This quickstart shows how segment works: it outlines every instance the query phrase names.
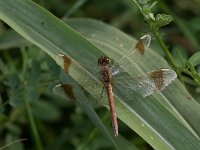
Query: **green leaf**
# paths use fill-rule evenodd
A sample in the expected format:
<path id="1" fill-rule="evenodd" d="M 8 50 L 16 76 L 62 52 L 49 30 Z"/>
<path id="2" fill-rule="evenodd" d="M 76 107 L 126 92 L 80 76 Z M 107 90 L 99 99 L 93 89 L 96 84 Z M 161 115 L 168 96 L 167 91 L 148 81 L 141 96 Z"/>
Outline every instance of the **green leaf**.
<path id="1" fill-rule="evenodd" d="M 0 115 L 0 121 L 1 123 L 6 122 L 8 118 L 7 117 L 7 116 L 2 114 L 1 112 Z"/>
<path id="2" fill-rule="evenodd" d="M 24 93 L 26 97 L 25 98 L 29 101 L 34 102 L 32 101 L 37 101 L 39 99 L 39 95 L 37 91 L 36 93 L 36 89 L 29 87 L 28 86 L 25 90 L 25 93 Z"/>
<path id="3" fill-rule="evenodd" d="M 33 59 L 31 62 L 30 68 L 26 73 L 26 78 L 28 82 L 29 85 L 36 85 L 38 82 L 41 76 L 41 71 L 40 64 L 37 60 Z"/>
<path id="4" fill-rule="evenodd" d="M 158 29 L 168 24 L 173 21 L 173 17 L 171 15 L 163 14 L 158 14 L 156 15 L 155 24 L 157 29 Z"/>
<path id="5" fill-rule="evenodd" d="M 193 65 L 193 64 L 188 61 L 187 64 L 189 68 L 193 75 L 196 75 L 197 73 L 194 66 Z"/>
<path id="6" fill-rule="evenodd" d="M 194 67 L 200 64 L 200 52 L 197 52 L 193 54 L 188 60 Z"/>
<path id="7" fill-rule="evenodd" d="M 18 76 L 15 72 L 14 74 L 11 74 L 9 78 L 9 82 L 8 80 L 9 85 L 13 91 L 17 89 L 19 85 L 20 81 Z"/>
<path id="8" fill-rule="evenodd" d="M 114 137 L 112 132 L 105 127 L 95 111 L 92 106 L 92 103 L 88 103 L 93 100 L 93 97 L 89 95 L 88 97 L 88 92 L 84 91 L 83 88 L 78 85 L 76 81 L 74 81 L 72 77 L 66 76 L 65 72 L 63 70 L 60 75 L 60 76 L 62 79 L 62 83 L 66 84 L 66 83 L 71 85 L 73 87 L 72 92 L 73 90 L 74 97 L 75 95 L 77 100 L 76 102 L 84 111 L 96 126 L 102 133 L 113 145 L 115 148 L 121 150 L 121 149 L 134 150 L 138 150 L 137 148 L 128 141 L 123 138 L 123 137 L 119 135 L 118 139 Z"/>
<path id="9" fill-rule="evenodd" d="M 78 76 L 82 75 L 86 79 L 91 78 L 95 81 L 96 77 L 92 70 L 81 67 L 78 64 L 87 64 L 92 66 L 92 68 L 98 68 L 97 59 L 103 55 L 107 55 L 115 60 L 116 59 L 121 57 L 135 43 L 135 39 L 112 27 L 100 22 L 92 20 L 84 19 L 71 20 L 67 22 L 67 25 L 51 14 L 31 1 L 23 0 L 5 0 L 7 1 L 0 0 L 0 18 L 29 41 L 41 48 L 53 58 L 56 60 L 58 54 L 64 54 L 72 60 L 72 63 L 69 69 L 69 75 L 81 85 L 81 80 L 78 80 Z M 138 95 L 132 95 L 132 93 L 128 93 L 128 89 L 120 89 L 123 94 L 128 96 L 130 101 L 123 101 L 120 97 L 120 93 L 115 92 L 115 105 L 118 112 L 118 116 L 123 122 L 147 141 L 153 148 L 163 150 L 168 149 L 197 150 L 200 146 L 200 141 L 198 137 L 200 134 L 199 118 L 200 114 L 200 105 L 194 100 L 181 83 L 177 80 L 162 92 L 158 92 L 146 98 L 145 99 Z M 169 67 L 165 60 L 150 49 L 145 54 L 141 62 L 136 63 L 136 68 L 127 71 L 137 73 L 141 72 L 146 72 L 151 70 Z M 119 149 L 124 146 L 123 143 L 116 142 L 113 138 L 107 138 Z M 83 101 L 86 98 L 79 94 L 82 89 L 77 89 L 74 94 L 77 98 L 81 97 Z M 87 92 L 92 95 L 97 94 L 83 86 Z M 91 113 L 87 113 L 92 118 L 97 117 Z M 100 124 L 94 118 L 95 123 Z M 134 66 L 133 61 L 129 64 Z M 87 76 L 84 72 L 88 72 Z M 87 105 L 83 106 L 87 109 Z"/>
<path id="10" fill-rule="evenodd" d="M 175 120 L 169 119 L 168 113 L 164 113 L 162 107 L 164 107 L 170 111 L 171 111 L 174 116 L 178 115 L 180 120 L 186 117 L 189 121 L 193 127 L 198 127 L 196 120 L 199 113 L 198 109 L 200 105 L 191 99 L 193 98 L 187 93 L 185 88 L 178 82 L 177 82 L 169 86 L 171 87 L 163 91 L 164 97 L 162 97 L 163 95 L 156 94 L 152 97 L 149 97 L 142 100 L 139 97 L 137 102 L 135 101 L 130 105 L 126 108 L 120 107 L 120 110 L 125 110 L 131 107 L 135 112 L 136 110 L 141 113 L 141 110 L 145 110 L 143 113 L 148 115 L 146 117 L 151 119 L 149 120 L 155 120 L 154 125 L 155 125 L 161 126 L 162 122 L 160 125 L 157 124 L 159 119 L 165 121 L 163 128 L 167 123 L 167 126 L 172 123 L 175 127 Z M 112 49 L 114 49 L 112 52 L 108 51 L 108 56 L 113 55 L 113 58 L 117 58 L 119 54 L 114 53 L 118 50 L 121 52 L 129 47 L 124 44 L 127 48 L 120 48 L 121 44 L 109 39 L 108 35 L 112 33 L 119 34 L 118 36 L 116 35 L 119 39 L 117 39 L 123 43 L 128 44 L 128 37 L 123 37 L 124 33 L 123 35 L 119 30 L 118 32 L 114 29 L 103 24 L 99 22 L 83 20 L 75 20 L 73 21 L 67 22 L 87 38 L 92 41 L 100 47 L 102 47 L 102 50 L 107 51 L 104 49 L 109 49 L 107 45 L 112 45 Z M 166 68 L 167 66 L 166 62 L 156 54 L 152 51 L 147 51 L 147 54 L 143 63 L 138 63 L 139 67 L 147 71 L 154 68 Z M 132 113 L 128 113 L 123 117 L 127 118 L 125 120 L 130 123 L 129 121 L 133 119 L 133 116 L 127 115 Z M 137 121 L 133 120 L 132 127 L 135 127 Z M 150 117 L 151 111 L 154 110 L 154 114 Z M 91 33 L 99 36 L 91 37 Z M 168 134 L 172 132 L 170 128 L 167 127 L 169 132 Z M 167 98 L 167 102 L 164 102 L 163 99 Z M 153 61 L 152 58 L 156 58 L 157 61 Z M 156 101 L 161 101 L 157 103 L 158 104 L 153 103 Z M 141 129 L 141 127 L 139 124 L 138 128 Z M 192 114 L 189 110 L 193 110 Z M 174 109 L 177 111 L 175 112 L 172 111 Z M 129 46 L 132 45 L 130 41 Z M 157 114 L 155 106 L 157 107 Z M 196 113 L 195 117 L 192 115 Z M 166 115 L 165 117 L 160 114 Z M 107 44 L 101 44 L 105 42 Z M 135 96 L 134 99 L 138 99 Z M 167 107 L 173 107 L 168 109 Z M 191 100 L 193 104 L 190 103 Z M 144 108 L 140 106 L 145 106 Z M 139 106 L 135 106 L 138 104 Z M 117 115 L 121 115 L 120 113 Z M 98 31 L 101 30 L 102 32 Z M 190 101 L 187 100 L 190 99 Z M 121 114 L 124 115 L 124 113 Z M 141 132 L 140 133 L 141 136 Z"/>
<path id="11" fill-rule="evenodd" d="M 143 5 L 142 10 L 144 13 L 145 14 L 150 14 L 151 13 L 151 9 L 149 5 L 148 4 L 144 4 L 146 5 Z"/>
<path id="12" fill-rule="evenodd" d="M 158 1 L 155 1 L 151 4 L 150 8 L 152 9 L 157 5 Z"/>
<path id="13" fill-rule="evenodd" d="M 149 2 L 151 0 L 139 0 L 138 2 L 143 5 Z"/>
<path id="14" fill-rule="evenodd" d="M 23 102 L 22 98 L 21 98 L 17 96 L 11 96 L 9 99 L 9 104 L 14 107 L 20 106 L 24 103 Z"/>
<path id="15" fill-rule="evenodd" d="M 31 109 L 35 117 L 40 119 L 43 120 L 48 121 L 52 121 L 59 120 L 57 119 L 61 116 L 60 115 L 58 108 L 55 107 L 57 106 L 52 105 L 52 104 L 45 101 L 40 101 L 42 100 L 35 102 L 34 102 L 32 107 Z"/>
<path id="16" fill-rule="evenodd" d="M 200 31 L 200 25 L 199 27 L 200 19 L 199 17 L 194 17 L 193 19 L 192 17 L 189 23 L 189 29 L 192 30 L 192 31 L 194 34 L 199 31 Z"/>
<path id="17" fill-rule="evenodd" d="M 3 113 L 5 110 L 5 106 L 1 103 L 3 102 L 0 102 L 0 114 L 4 114 Z M 1 97 L 0 99 L 1 100 Z"/>
<path id="18" fill-rule="evenodd" d="M 193 79 L 200 85 L 200 78 L 195 68 L 192 63 L 191 64 L 188 60 L 187 65 L 189 68 L 192 74 Z"/>
<path id="19" fill-rule="evenodd" d="M 47 67 L 48 65 L 49 70 L 51 70 L 51 72 L 50 72 L 54 77 L 58 78 L 59 73 L 57 72 L 60 72 L 61 69 L 60 68 L 55 62 L 52 58 L 47 55 L 45 59 L 46 59 Z"/>
<path id="20" fill-rule="evenodd" d="M 15 31 L 11 30 L 10 30 L 8 31 L 4 34 L 3 33 L 0 37 L 0 50 L 12 48 L 20 47 L 29 45 L 32 44 L 23 38 L 18 34 Z"/>
<path id="21" fill-rule="evenodd" d="M 188 55 L 187 57 L 187 51 L 184 49 L 180 47 L 177 46 L 173 48 L 172 53 L 173 56 L 175 61 L 180 67 L 185 68 L 186 67 L 187 59 Z"/>

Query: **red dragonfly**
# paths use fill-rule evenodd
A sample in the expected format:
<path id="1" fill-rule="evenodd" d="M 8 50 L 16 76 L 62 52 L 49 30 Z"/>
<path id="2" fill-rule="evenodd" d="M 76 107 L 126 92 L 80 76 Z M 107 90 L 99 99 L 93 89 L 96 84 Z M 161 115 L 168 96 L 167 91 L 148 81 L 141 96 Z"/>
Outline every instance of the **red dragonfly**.
<path id="1" fill-rule="evenodd" d="M 112 64 L 110 58 L 106 56 L 103 56 L 99 58 L 97 63 L 100 67 L 99 71 L 98 69 L 98 73 L 100 76 L 100 80 L 102 85 L 104 90 L 105 88 L 112 118 L 112 124 L 115 137 L 116 136 L 118 136 L 118 128 L 117 117 L 114 104 L 113 88 L 113 84 L 117 85 L 118 84 L 123 87 L 128 88 L 140 94 L 144 97 L 151 95 L 154 91 L 160 90 L 161 91 L 162 90 L 167 86 L 174 80 L 178 77 L 177 76 L 176 72 L 170 69 L 165 69 L 155 70 L 135 77 L 129 76 L 128 77 L 127 74 L 123 74 L 127 71 L 119 66 L 125 66 L 125 68 L 129 67 L 135 67 L 127 64 L 129 64 L 129 58 L 135 57 L 134 61 L 138 61 L 138 58 L 141 58 L 142 55 L 144 55 L 145 51 L 149 46 L 150 45 L 151 37 L 148 33 L 138 40 L 134 47 L 129 50 L 123 57 Z M 62 92 L 61 92 L 63 87 L 61 83 L 60 85 L 57 85 L 54 89 L 55 93 L 64 93 Z M 98 93 L 101 97 L 102 99 L 102 94 Z M 65 57 L 67 57 L 63 55 L 59 56 Z M 84 87 L 84 84 L 81 85 Z"/>

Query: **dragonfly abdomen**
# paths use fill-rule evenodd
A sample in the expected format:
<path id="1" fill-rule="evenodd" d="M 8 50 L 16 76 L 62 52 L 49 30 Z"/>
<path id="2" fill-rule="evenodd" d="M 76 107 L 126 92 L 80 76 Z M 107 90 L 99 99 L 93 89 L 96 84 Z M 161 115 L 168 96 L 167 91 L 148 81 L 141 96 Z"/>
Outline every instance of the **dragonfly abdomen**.
<path id="1" fill-rule="evenodd" d="M 115 110 L 114 101 L 112 89 L 112 86 L 109 82 L 105 87 L 108 99 L 110 109 L 112 120 L 113 132 L 114 130 L 115 136 L 118 136 L 118 128 L 117 115 Z"/>

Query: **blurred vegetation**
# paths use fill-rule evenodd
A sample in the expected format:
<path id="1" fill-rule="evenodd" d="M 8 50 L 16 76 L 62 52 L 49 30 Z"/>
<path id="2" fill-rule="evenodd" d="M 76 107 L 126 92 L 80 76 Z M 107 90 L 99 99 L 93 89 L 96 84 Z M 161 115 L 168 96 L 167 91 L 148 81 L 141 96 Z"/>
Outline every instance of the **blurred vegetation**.
<path id="1" fill-rule="evenodd" d="M 4 149 L 43 149 L 79 149 L 112 149 L 113 145 L 97 130 L 90 120 L 79 106 L 72 102 L 67 101 L 57 96 L 52 93 L 52 87 L 59 83 L 60 75 L 62 71 L 58 65 L 45 53 L 35 46 L 26 41 L 17 41 L 19 37 L 14 34 L 11 28 L 4 23 L 0 21 L 0 105 L 0 147 L 19 139 L 34 139 L 23 142 L 17 142 Z M 91 18 L 100 20 L 120 29 L 133 37 L 139 37 L 145 33 L 152 33 L 153 41 L 150 47 L 166 59 L 173 69 L 177 71 L 179 78 L 194 98 L 200 102 L 200 46 L 200 39 L 199 35 L 200 31 L 200 0 L 189 1 L 173 0 L 152 2 L 147 0 L 111 0 L 107 1 L 99 0 L 35 0 L 33 1 L 48 10 L 60 19 L 73 18 Z M 147 150 L 153 149 L 145 141 L 121 122 L 119 120 L 120 133 L 129 141 L 140 149 Z M 110 126 L 109 112 L 105 108 L 97 107 L 96 110 L 104 124 Z"/>

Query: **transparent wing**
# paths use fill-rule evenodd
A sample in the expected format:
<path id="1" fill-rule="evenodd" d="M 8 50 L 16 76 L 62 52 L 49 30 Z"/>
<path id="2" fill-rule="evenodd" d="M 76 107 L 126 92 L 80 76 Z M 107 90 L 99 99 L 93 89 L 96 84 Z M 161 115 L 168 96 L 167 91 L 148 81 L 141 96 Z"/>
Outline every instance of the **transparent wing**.
<path id="1" fill-rule="evenodd" d="M 72 101 L 76 98 L 74 97 L 72 89 L 73 89 L 71 85 L 69 84 L 59 84 L 53 87 L 53 93 L 56 95 L 60 96 L 65 99 Z"/>
<path id="2" fill-rule="evenodd" d="M 119 73 L 124 71 L 125 68 L 125 70 L 129 70 L 129 69 L 134 67 L 135 63 L 141 60 L 143 55 L 145 54 L 145 50 L 150 46 L 151 38 L 152 37 L 148 34 L 147 34 L 143 36 L 142 36 L 134 46 L 121 58 L 114 63 L 111 67 L 111 69 L 113 73 L 113 75 L 115 75 Z M 123 67 L 124 69 L 120 68 Z M 122 67 L 119 67 L 120 66 Z"/>
<path id="3" fill-rule="evenodd" d="M 89 93 L 85 91 L 84 96 L 82 98 L 76 95 L 75 94 L 74 90 L 77 90 L 77 86 L 73 86 L 69 84 L 59 84 L 53 87 L 53 92 L 54 94 L 59 96 L 70 101 L 76 101 L 76 98 L 79 98 L 79 102 L 84 103 L 89 103 L 95 106 L 100 104 L 103 103 L 107 103 L 107 98 L 105 90 L 101 85 L 101 89 L 97 84 L 88 84 L 83 85 L 85 89 L 85 86 L 90 86 L 88 87 L 93 88 L 93 92 L 92 90 L 91 93 Z M 79 87 L 80 92 L 84 92 L 83 88 L 81 88 Z M 95 101 L 89 98 L 92 95 L 93 98 L 95 98 Z M 84 99 L 87 97 L 88 97 L 88 99 Z"/>
<path id="4" fill-rule="evenodd" d="M 105 101 L 103 100 L 106 99 L 105 92 L 102 92 L 103 86 L 101 82 L 101 77 L 99 65 L 95 68 L 89 65 L 75 63 L 73 67 L 71 67 L 73 64 L 71 60 L 67 60 L 69 59 L 64 55 L 62 54 L 58 54 L 56 57 L 57 63 L 61 65 L 61 66 L 67 74 L 68 72 L 70 67 L 74 69 L 70 70 L 71 71 L 75 71 L 74 74 L 75 74 L 73 78 L 77 81 L 77 85 L 78 84 L 87 91 L 89 91 L 94 98 L 99 102 Z M 75 99 L 72 95 L 73 91 L 76 86 L 69 85 L 71 84 L 67 82 L 64 82 L 68 84 L 60 84 L 56 86 L 53 88 L 53 92 L 57 95 L 59 95 L 64 98 L 67 99 Z"/>
<path id="5" fill-rule="evenodd" d="M 166 87 L 173 81 L 175 80 L 177 76 L 175 71 L 168 69 L 160 69 L 162 70 L 157 70 L 149 72 L 143 75 L 137 76 L 135 77 L 127 76 L 127 74 L 121 73 L 113 77 L 113 83 L 121 88 L 125 89 L 129 89 L 129 91 L 134 91 L 144 97 L 151 95 L 154 91 L 158 90 L 162 90 Z"/>

